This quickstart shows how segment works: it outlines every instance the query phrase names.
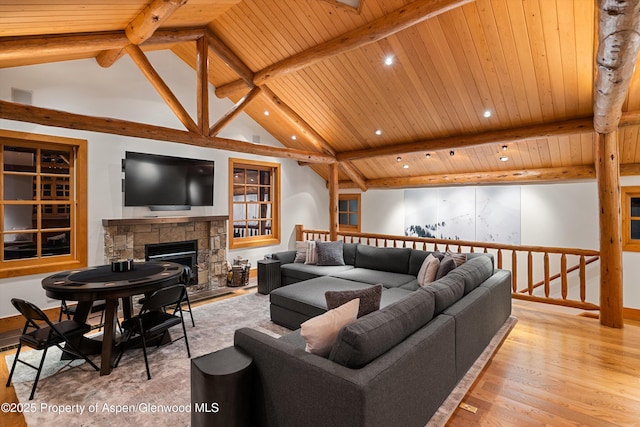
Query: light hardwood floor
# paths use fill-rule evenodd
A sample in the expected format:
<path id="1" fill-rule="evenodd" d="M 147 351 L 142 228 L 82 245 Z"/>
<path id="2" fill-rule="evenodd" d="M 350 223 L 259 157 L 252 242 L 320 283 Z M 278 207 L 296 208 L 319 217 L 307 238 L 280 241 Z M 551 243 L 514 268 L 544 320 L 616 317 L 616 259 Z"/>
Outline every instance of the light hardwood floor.
<path id="1" fill-rule="evenodd" d="M 446 426 L 629 426 L 640 425 L 640 322 L 627 322 L 621 331 L 600 326 L 598 320 L 557 310 L 540 304 L 514 301 L 513 313 L 518 319 L 518 323 L 465 397 L 464 402 L 479 409 L 475 414 L 459 408 Z M 0 424 L 9 427 L 26 425 L 23 416 L 0 414 Z M 0 386 L 1 402 L 16 401 L 13 389 Z M 3 352 L 0 356 L 0 382 L 5 383 L 8 375 Z"/>

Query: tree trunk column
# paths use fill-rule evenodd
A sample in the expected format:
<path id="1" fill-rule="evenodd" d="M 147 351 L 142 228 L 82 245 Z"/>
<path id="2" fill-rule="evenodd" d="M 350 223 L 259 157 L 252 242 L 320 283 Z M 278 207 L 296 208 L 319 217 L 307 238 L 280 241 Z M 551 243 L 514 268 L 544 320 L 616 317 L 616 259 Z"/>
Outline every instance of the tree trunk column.
<path id="1" fill-rule="evenodd" d="M 596 169 L 598 186 L 600 235 L 600 323 L 606 327 L 623 328 L 623 285 L 622 262 L 622 243 L 620 194 L 619 154 L 618 149 L 617 130 L 606 134 L 597 134 L 596 143 Z"/>
<path id="2" fill-rule="evenodd" d="M 329 206 L 330 210 L 329 215 L 329 224 L 330 240 L 335 242 L 338 238 L 338 213 L 339 191 L 339 176 L 338 163 L 330 163 L 329 180 Z"/>

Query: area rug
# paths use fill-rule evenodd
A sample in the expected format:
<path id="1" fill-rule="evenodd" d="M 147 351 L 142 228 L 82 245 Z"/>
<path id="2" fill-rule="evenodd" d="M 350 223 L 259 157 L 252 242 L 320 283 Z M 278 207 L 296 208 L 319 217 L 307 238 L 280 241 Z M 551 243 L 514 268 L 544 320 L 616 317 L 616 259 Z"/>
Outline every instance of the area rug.
<path id="1" fill-rule="evenodd" d="M 70 367 L 59 361 L 59 351 L 54 347 L 47 356 L 44 371 L 33 401 L 27 400 L 36 372 L 26 367 L 18 366 L 12 382 L 20 403 L 27 405 L 24 415 L 29 426 L 60 424 L 66 426 L 159 425 L 188 426 L 190 422 L 190 361 L 187 357 L 184 341 L 180 340 L 150 353 L 149 360 L 152 379 L 147 381 L 141 349 L 126 352 L 119 365 L 110 375 L 102 377 L 85 363 Z M 200 306 L 193 309 L 196 327 L 192 328 L 187 315 L 187 330 L 192 357 L 197 357 L 232 345 L 234 331 L 241 327 L 250 327 L 274 336 L 278 336 L 289 331 L 269 321 L 268 296 L 252 293 Z M 486 364 L 515 323 L 515 319 L 511 318 L 496 336 L 490 345 L 434 416 L 427 426 L 432 427 L 444 425 Z M 23 351 L 20 358 L 38 362 L 41 353 L 35 350 Z M 14 355 L 8 355 L 5 361 L 10 368 Z M 95 356 L 94 362 L 99 363 L 99 356 Z"/>

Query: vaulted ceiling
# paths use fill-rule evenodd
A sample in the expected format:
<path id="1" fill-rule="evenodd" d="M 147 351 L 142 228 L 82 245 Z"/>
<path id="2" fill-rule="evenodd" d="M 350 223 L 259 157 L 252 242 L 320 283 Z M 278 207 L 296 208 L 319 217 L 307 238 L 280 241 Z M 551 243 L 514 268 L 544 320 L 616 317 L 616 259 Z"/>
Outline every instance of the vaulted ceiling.
<path id="1" fill-rule="evenodd" d="M 164 131 L 166 140 L 296 158 L 328 180 L 331 161 L 339 161 L 341 187 L 376 188 L 567 179 L 594 177 L 594 140 L 593 119 L 598 41 L 598 10 L 595 0 L 361 0 L 360 11 L 323 0 L 23 0 L 19 2 L 0 0 L 0 68 L 96 57 L 96 67 L 108 67 L 124 55 L 130 55 L 147 75 L 154 75 L 150 64 L 145 65 L 144 50 L 168 49 L 216 87 L 215 96 L 229 98 L 238 104 L 225 117 L 183 118 L 188 136 Z M 632 77 L 624 104 L 619 136 L 622 173 L 637 173 L 640 155 L 637 114 L 640 110 L 640 69 Z M 289 149 L 278 152 L 216 138 L 217 131 L 240 111 L 244 111 Z M 0 117 L 21 120 L 39 116 L 2 102 Z M 208 52 L 208 69 L 203 69 L 201 52 Z M 170 88 L 158 88 L 170 104 Z M 71 127 L 61 115 L 56 124 Z M 161 77 L 150 77 L 160 87 Z M 177 115 L 183 114 L 180 106 L 174 106 Z"/>

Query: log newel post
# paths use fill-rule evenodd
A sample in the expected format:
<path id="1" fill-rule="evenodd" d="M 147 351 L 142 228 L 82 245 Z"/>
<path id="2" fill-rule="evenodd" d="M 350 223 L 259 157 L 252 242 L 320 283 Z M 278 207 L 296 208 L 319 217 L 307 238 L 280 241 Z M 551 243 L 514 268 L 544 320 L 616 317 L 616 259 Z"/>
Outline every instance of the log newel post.
<path id="1" fill-rule="evenodd" d="M 617 137 L 618 131 L 598 135 L 596 141 L 596 164 L 599 206 L 600 244 L 600 323 L 606 327 L 623 328 L 623 283 L 622 260 L 622 235 L 620 195 L 619 154 Z"/>
<path id="2" fill-rule="evenodd" d="M 329 180 L 329 221 L 330 241 L 336 241 L 338 238 L 338 212 L 339 190 L 339 178 L 338 163 L 330 163 Z"/>

